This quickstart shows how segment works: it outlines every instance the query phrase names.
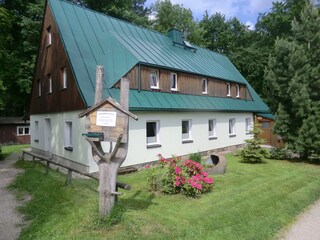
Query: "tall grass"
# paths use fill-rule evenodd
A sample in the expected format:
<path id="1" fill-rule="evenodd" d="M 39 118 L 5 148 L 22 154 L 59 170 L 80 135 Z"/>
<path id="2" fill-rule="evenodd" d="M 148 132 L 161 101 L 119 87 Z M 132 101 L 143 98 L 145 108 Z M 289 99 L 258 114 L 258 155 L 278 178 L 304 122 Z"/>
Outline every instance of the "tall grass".
<path id="1" fill-rule="evenodd" d="M 180 195 L 163 195 L 149 191 L 145 171 L 119 177 L 120 181 L 132 185 L 132 190 L 124 191 L 118 202 L 120 209 L 126 209 L 122 212 L 120 224 L 107 228 L 101 226 L 101 222 L 97 223 L 98 203 L 97 183 L 93 180 L 75 179 L 70 186 L 64 186 L 65 176 L 52 170 L 47 176 L 42 166 L 31 167 L 30 163 L 18 162 L 18 166 L 26 169 L 25 173 L 17 178 L 12 187 L 16 189 L 21 193 L 29 193 L 33 199 L 20 209 L 32 221 L 28 228 L 22 231 L 20 239 L 187 239 L 274 239 L 279 231 L 293 222 L 296 216 L 308 206 L 320 198 L 320 167 L 303 163 L 293 163 L 286 161 L 278 161 L 268 160 L 263 164 L 245 164 L 235 157 L 229 154 L 227 172 L 222 176 L 214 176 L 215 184 L 213 192 L 205 195 L 197 200 Z"/>

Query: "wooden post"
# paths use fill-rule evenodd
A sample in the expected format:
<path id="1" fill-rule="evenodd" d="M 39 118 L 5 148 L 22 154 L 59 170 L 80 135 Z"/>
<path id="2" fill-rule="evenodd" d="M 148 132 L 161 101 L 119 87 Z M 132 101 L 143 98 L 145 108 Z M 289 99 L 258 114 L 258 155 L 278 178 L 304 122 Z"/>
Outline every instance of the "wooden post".
<path id="1" fill-rule="evenodd" d="M 46 171 L 46 176 L 49 172 L 50 164 L 47 160 Z"/>
<path id="2" fill-rule="evenodd" d="M 100 141 L 93 140 L 89 138 L 86 139 L 92 147 L 93 159 L 97 162 L 99 169 L 99 214 L 102 218 L 110 214 L 115 202 L 117 195 L 121 195 L 123 193 L 117 192 L 117 173 L 119 168 L 126 158 L 128 146 L 128 139 L 122 142 L 122 139 L 124 135 L 128 136 L 128 126 L 129 120 L 128 114 L 125 118 L 125 122 L 123 132 L 118 136 L 117 141 L 113 149 L 110 147 L 109 153 L 105 153 L 102 149 Z M 96 105 L 102 101 L 103 93 L 103 66 L 97 66 L 96 75 L 96 86 L 95 99 L 94 104 Z M 121 109 L 128 111 L 129 101 L 129 80 L 123 78 L 121 79 L 120 94 L 120 101 Z"/>
<path id="3" fill-rule="evenodd" d="M 96 71 L 96 82 L 95 97 L 94 104 L 96 104 L 103 100 L 103 88 L 104 74 L 104 70 L 103 66 L 97 66 Z"/>
<path id="4" fill-rule="evenodd" d="M 67 179 L 66 180 L 65 185 L 69 185 L 71 183 L 72 177 L 72 170 L 68 169 Z"/>

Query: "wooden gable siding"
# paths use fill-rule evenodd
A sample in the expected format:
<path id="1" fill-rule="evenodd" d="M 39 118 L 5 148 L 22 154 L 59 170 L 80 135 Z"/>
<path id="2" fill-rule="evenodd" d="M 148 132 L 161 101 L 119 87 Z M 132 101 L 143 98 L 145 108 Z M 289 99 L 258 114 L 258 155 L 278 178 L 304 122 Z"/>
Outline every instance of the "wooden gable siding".
<path id="1" fill-rule="evenodd" d="M 159 78 L 159 89 L 164 92 L 175 92 L 171 91 L 170 82 L 170 73 L 177 73 L 178 85 L 178 92 L 183 94 L 202 95 L 212 96 L 219 97 L 227 97 L 227 83 L 228 82 L 211 78 L 205 78 L 200 76 L 184 73 L 179 72 L 175 72 L 163 69 L 152 68 L 145 66 L 140 66 L 140 90 L 151 90 L 150 85 L 150 72 L 157 69 Z M 130 79 L 130 89 L 139 89 L 138 76 L 139 67 L 136 66 L 130 70 L 124 77 Z M 245 99 L 252 100 L 250 93 L 244 85 L 239 84 L 240 90 L 240 94 L 239 99 Z M 236 84 L 230 82 L 231 88 L 231 97 L 236 99 Z M 202 94 L 202 79 L 207 79 L 207 94 Z M 118 81 L 113 87 L 119 88 L 120 85 Z"/>
<path id="2" fill-rule="evenodd" d="M 36 114 L 54 112 L 59 112 L 77 110 L 85 109 L 86 108 L 78 89 L 65 51 L 64 46 L 61 40 L 49 6 L 47 4 L 42 30 L 41 38 L 38 52 L 35 75 L 32 89 L 30 110 L 30 114 Z M 63 75 L 62 70 L 65 66 L 67 70 L 67 88 L 63 89 L 62 80 Z M 52 82 L 52 93 L 48 93 L 49 87 L 48 75 L 51 74 Z M 48 28 L 50 28 L 52 39 L 52 43 L 48 47 Z M 41 96 L 39 96 L 38 87 L 38 80 L 41 84 Z"/>

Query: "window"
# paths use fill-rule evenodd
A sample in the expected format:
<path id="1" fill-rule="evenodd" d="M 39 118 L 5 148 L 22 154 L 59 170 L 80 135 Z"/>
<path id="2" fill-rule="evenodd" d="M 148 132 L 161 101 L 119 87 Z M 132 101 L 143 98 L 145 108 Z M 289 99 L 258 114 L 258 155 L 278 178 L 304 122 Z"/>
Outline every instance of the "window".
<path id="1" fill-rule="evenodd" d="M 150 73 L 150 85 L 151 89 L 159 89 L 159 85 L 158 72 L 156 70 L 152 70 Z"/>
<path id="2" fill-rule="evenodd" d="M 52 77 L 50 73 L 47 77 L 48 81 L 48 94 L 52 93 Z"/>
<path id="3" fill-rule="evenodd" d="M 52 39 L 51 26 L 47 28 L 47 46 L 50 46 L 52 43 Z"/>
<path id="4" fill-rule="evenodd" d="M 214 119 L 209 119 L 208 122 L 208 133 L 209 139 L 213 139 L 217 138 L 216 135 L 216 120 Z"/>
<path id="5" fill-rule="evenodd" d="M 268 122 L 264 121 L 264 123 L 263 121 L 261 127 L 264 129 L 269 129 L 270 127 L 270 122 Z"/>
<path id="6" fill-rule="evenodd" d="M 245 129 L 246 133 L 249 133 L 251 129 L 251 119 L 250 118 L 246 118 L 245 122 L 246 126 L 245 124 Z"/>
<path id="7" fill-rule="evenodd" d="M 160 146 L 159 133 L 159 121 L 148 121 L 146 124 L 146 133 L 147 143 L 147 147 L 151 147 Z"/>
<path id="8" fill-rule="evenodd" d="M 175 73 L 171 73 L 170 76 L 170 83 L 171 89 L 172 91 L 176 91 L 178 90 L 177 83 L 177 74 Z"/>
<path id="9" fill-rule="evenodd" d="M 29 126 L 18 126 L 17 129 L 17 136 L 31 135 L 30 134 L 30 130 Z"/>
<path id="10" fill-rule="evenodd" d="M 73 149 L 72 132 L 72 123 L 71 121 L 67 121 L 65 122 L 64 135 L 64 141 L 65 139 L 64 143 L 65 147 L 64 148 L 69 151 L 72 151 Z"/>
<path id="11" fill-rule="evenodd" d="M 37 121 L 35 121 L 35 125 L 33 126 L 35 126 L 34 131 L 34 140 L 35 142 L 39 142 L 39 122 Z"/>
<path id="12" fill-rule="evenodd" d="M 192 142 L 191 131 L 192 125 L 191 120 L 182 120 L 182 141 L 183 143 Z"/>
<path id="13" fill-rule="evenodd" d="M 203 94 L 207 94 L 207 80 L 206 79 L 202 79 L 202 92 Z"/>
<path id="14" fill-rule="evenodd" d="M 227 96 L 231 96 L 231 87 L 230 83 L 227 83 Z"/>
<path id="15" fill-rule="evenodd" d="M 66 89 L 67 87 L 67 69 L 65 66 L 64 69 L 63 67 L 61 71 L 62 73 L 62 89 Z"/>
<path id="16" fill-rule="evenodd" d="M 231 118 L 233 119 L 229 119 L 229 136 L 235 136 L 236 135 L 235 132 L 235 118 Z"/>
<path id="17" fill-rule="evenodd" d="M 41 92 L 41 83 L 40 78 L 38 81 L 37 79 L 38 87 L 38 96 L 40 97 L 42 93 Z"/>
<path id="18" fill-rule="evenodd" d="M 237 83 L 236 88 L 236 97 L 239 98 L 240 96 L 240 87 Z"/>

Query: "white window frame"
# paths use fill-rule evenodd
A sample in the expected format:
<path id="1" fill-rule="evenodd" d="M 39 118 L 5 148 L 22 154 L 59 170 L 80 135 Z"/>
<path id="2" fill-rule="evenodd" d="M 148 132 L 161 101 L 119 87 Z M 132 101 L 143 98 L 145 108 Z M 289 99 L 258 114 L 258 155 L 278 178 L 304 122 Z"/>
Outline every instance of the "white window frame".
<path id="1" fill-rule="evenodd" d="M 52 92 L 52 75 L 50 74 L 47 75 L 48 81 L 48 94 L 51 94 Z"/>
<path id="2" fill-rule="evenodd" d="M 240 96 L 240 88 L 239 84 L 236 84 L 236 97 L 239 98 Z"/>
<path id="3" fill-rule="evenodd" d="M 178 83 L 177 74 L 172 72 L 170 74 L 170 87 L 172 91 L 178 91 Z"/>
<path id="4" fill-rule="evenodd" d="M 72 124 L 73 125 L 72 121 L 65 121 L 64 128 L 64 146 L 65 150 L 67 150 L 72 151 L 73 149 L 73 128 Z"/>
<path id="5" fill-rule="evenodd" d="M 47 46 L 50 46 L 52 43 L 52 38 L 51 27 L 50 25 L 47 29 Z"/>
<path id="6" fill-rule="evenodd" d="M 209 139 L 215 139 L 217 138 L 216 131 L 216 119 L 209 119 L 208 122 L 208 135 Z M 211 131 L 210 129 L 211 127 Z"/>
<path id="7" fill-rule="evenodd" d="M 151 121 L 146 121 L 146 138 L 147 147 L 157 147 L 161 146 L 160 143 L 160 121 L 158 120 L 149 120 Z M 155 136 L 149 136 L 148 138 L 148 127 L 147 125 L 153 123 L 155 124 L 155 129 L 153 129 Z"/>
<path id="8" fill-rule="evenodd" d="M 251 118 L 246 118 L 245 121 L 245 130 L 247 134 L 251 132 L 250 131 L 252 130 Z"/>
<path id="9" fill-rule="evenodd" d="M 236 119 L 234 118 L 230 118 L 229 121 L 229 135 L 230 137 L 235 136 L 236 136 Z"/>
<path id="10" fill-rule="evenodd" d="M 35 142 L 39 142 L 39 121 L 35 121 L 34 124 L 34 140 Z"/>
<path id="11" fill-rule="evenodd" d="M 181 123 L 181 130 L 182 142 L 185 143 L 191 142 L 193 141 L 192 138 L 192 120 L 188 119 L 190 120 L 182 120 Z M 184 128 L 183 125 L 185 121 L 188 125 L 187 126 L 187 132 L 184 132 Z"/>
<path id="12" fill-rule="evenodd" d="M 150 88 L 153 89 L 159 89 L 159 75 L 157 70 L 151 70 L 150 75 Z M 154 77 L 155 79 L 156 82 L 154 82 Z"/>
<path id="13" fill-rule="evenodd" d="M 37 80 L 38 84 L 38 96 L 39 98 L 42 94 L 42 88 L 40 79 Z"/>
<path id="14" fill-rule="evenodd" d="M 62 71 L 62 89 L 66 89 L 67 87 L 67 68 L 65 67 L 63 67 L 61 71 Z"/>
<path id="15" fill-rule="evenodd" d="M 227 83 L 227 96 L 231 96 L 231 84 L 229 83 Z"/>
<path id="16" fill-rule="evenodd" d="M 30 135 L 30 126 L 17 126 L 17 136 L 26 136 Z M 19 129 L 22 129 L 22 133 L 19 132 Z M 27 133 L 26 134 L 26 129 L 28 129 Z"/>
<path id="17" fill-rule="evenodd" d="M 207 79 L 202 79 L 202 87 L 201 85 L 202 90 L 202 94 L 207 94 L 208 92 L 208 84 Z"/>

